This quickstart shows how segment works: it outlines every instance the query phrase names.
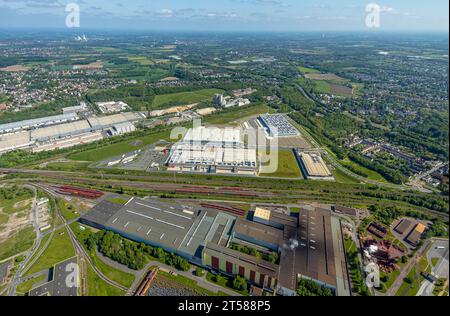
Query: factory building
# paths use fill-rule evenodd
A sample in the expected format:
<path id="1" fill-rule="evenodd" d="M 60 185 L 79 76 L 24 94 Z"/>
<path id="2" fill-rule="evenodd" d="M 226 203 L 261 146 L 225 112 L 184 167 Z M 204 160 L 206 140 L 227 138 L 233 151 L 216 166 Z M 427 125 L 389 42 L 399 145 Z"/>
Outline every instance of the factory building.
<path id="1" fill-rule="evenodd" d="M 26 148 L 32 144 L 32 141 L 30 140 L 30 136 L 29 132 L 24 131 L 22 132 L 13 133 L 5 134 L 0 134 L 0 154 L 15 150 L 20 149 Z"/>
<path id="2" fill-rule="evenodd" d="M 0 133 L 8 133 L 35 128 L 63 123 L 71 121 L 74 121 L 79 119 L 76 113 L 68 113 L 59 115 L 51 116 L 35 119 L 21 121 L 4 124 L 0 124 Z"/>
<path id="3" fill-rule="evenodd" d="M 257 156 L 256 149 L 245 148 L 239 129 L 227 129 L 198 127 L 188 131 L 182 141 L 178 142 L 172 147 L 170 155 L 167 162 L 169 171 L 193 172 L 210 173 L 219 173 L 223 174 L 230 173 L 253 175 L 257 174 Z"/>
<path id="4" fill-rule="evenodd" d="M 110 130 L 110 134 L 114 136 L 129 133 L 136 131 L 136 126 L 129 122 L 123 122 L 125 123 L 120 123 L 113 126 Z"/>
<path id="5" fill-rule="evenodd" d="M 217 272 L 232 276 L 241 275 L 251 284 L 286 295 L 295 295 L 299 278 L 307 278 L 330 288 L 339 295 L 336 271 L 335 260 L 343 261 L 343 252 L 333 248 L 338 244 L 334 239 L 331 227 L 331 211 L 319 209 L 302 210 L 299 217 L 286 218 L 285 214 L 269 214 L 265 216 L 271 222 L 280 221 L 274 227 L 242 218 L 236 215 L 205 206 L 199 207 L 188 207 L 177 204 L 167 204 L 154 199 L 131 198 L 126 204 L 122 205 L 103 200 L 81 218 L 79 222 L 101 229 L 110 230 L 130 239 L 157 247 L 183 257 L 192 263 Z M 263 253 L 278 252 L 279 261 L 274 263 L 264 260 L 261 256 L 253 256 L 230 248 L 230 243 L 237 243 Z"/>
<path id="6" fill-rule="evenodd" d="M 335 180 L 331 172 L 321 157 L 320 153 L 310 152 L 302 152 L 298 154 L 300 162 L 301 169 L 303 173 L 307 179 L 316 180 Z"/>
<path id="7" fill-rule="evenodd" d="M 132 132 L 136 130 L 134 123 L 144 118 L 144 117 L 137 113 L 124 113 L 108 116 L 96 117 L 92 117 L 82 120 L 78 120 L 76 113 L 71 112 L 66 114 L 44 118 L 13 123 L 2 125 L 4 130 L 16 130 L 19 132 L 11 132 L 4 134 L 0 134 L 0 154 L 19 149 L 25 149 L 38 152 L 66 148 L 78 145 L 90 143 L 100 140 L 108 135 L 108 130 L 111 136 Z M 26 129 L 30 129 L 27 131 L 21 131 Z"/>
<path id="8" fill-rule="evenodd" d="M 299 136 L 300 132 L 289 122 L 285 115 L 281 114 L 275 114 L 271 115 L 267 114 L 267 115 L 260 115 L 257 121 L 260 126 L 264 129 L 268 137 L 292 137 Z"/>
<path id="9" fill-rule="evenodd" d="M 116 101 L 112 101 L 110 102 L 100 102 L 96 103 L 96 104 L 101 112 L 101 113 L 106 114 L 108 114 L 120 112 L 129 110 L 130 108 L 127 104 L 121 101 L 117 102 Z"/>

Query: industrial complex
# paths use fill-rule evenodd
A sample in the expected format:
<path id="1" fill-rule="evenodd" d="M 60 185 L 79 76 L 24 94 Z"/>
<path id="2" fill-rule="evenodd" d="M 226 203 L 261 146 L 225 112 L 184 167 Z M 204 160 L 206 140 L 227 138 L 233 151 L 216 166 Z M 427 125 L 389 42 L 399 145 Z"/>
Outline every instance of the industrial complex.
<path id="1" fill-rule="evenodd" d="M 65 148 L 96 141 L 106 137 L 132 132 L 136 129 L 133 124 L 145 118 L 139 113 L 129 112 L 116 114 L 107 116 L 92 116 L 82 119 L 75 113 L 71 112 L 66 114 L 33 120 L 12 123 L 0 125 L 0 154 L 17 149 L 26 149 L 36 152 Z"/>
<path id="2" fill-rule="evenodd" d="M 335 240 L 341 236 L 332 230 L 331 210 L 316 209 L 302 210 L 301 215 L 296 217 L 268 209 L 256 208 L 253 215 L 245 219 L 236 212 L 228 212 L 225 207 L 223 211 L 206 203 L 196 207 L 170 203 L 164 203 L 154 199 L 131 198 L 126 204 L 122 205 L 105 200 L 101 202 L 80 219 L 81 223 L 100 229 L 110 230 L 132 240 L 145 243 L 179 255 L 196 265 L 231 276 L 239 275 L 247 279 L 250 284 L 284 295 L 295 295 L 298 278 L 307 278 L 331 289 L 338 295 L 348 295 L 348 278 L 340 264 L 344 261 L 342 243 Z M 232 243 L 252 248 L 262 255 L 256 257 L 230 248 Z M 276 261 L 267 261 L 263 254 L 277 253 Z"/>
<path id="3" fill-rule="evenodd" d="M 316 180 L 335 180 L 331 172 L 318 152 L 299 152 L 298 155 L 300 162 L 301 169 L 303 173 L 307 179 Z"/>
<path id="4" fill-rule="evenodd" d="M 299 136 L 300 132 L 289 122 L 285 115 L 279 114 L 275 114 L 271 115 L 267 114 L 268 115 L 261 115 L 258 119 L 258 123 L 265 131 L 268 137 L 286 137 Z"/>
<path id="5" fill-rule="evenodd" d="M 232 173 L 252 175 L 256 175 L 258 166 L 256 149 L 246 148 L 241 133 L 240 129 L 229 129 L 198 127 L 189 130 L 181 141 L 173 146 L 168 161 L 168 171 L 175 171 L 213 173 Z"/>

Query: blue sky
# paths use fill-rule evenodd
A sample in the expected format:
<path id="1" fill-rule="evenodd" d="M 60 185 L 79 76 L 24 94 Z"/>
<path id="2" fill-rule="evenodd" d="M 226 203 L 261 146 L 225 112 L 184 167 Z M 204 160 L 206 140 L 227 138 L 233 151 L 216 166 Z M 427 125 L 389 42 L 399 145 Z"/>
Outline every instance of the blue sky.
<path id="1" fill-rule="evenodd" d="M 0 28 L 43 27 L 65 28 L 65 8 L 67 3 L 77 3 L 80 7 L 80 19 L 81 29 L 137 29 L 160 30 L 204 30 L 257 31 L 305 31 L 318 30 L 322 31 L 355 30 L 368 30 L 365 24 L 366 14 L 365 9 L 367 4 L 376 3 L 381 7 L 380 31 L 421 30 L 448 30 L 449 19 L 448 14 L 449 0 L 298 0 L 0 0 Z"/>

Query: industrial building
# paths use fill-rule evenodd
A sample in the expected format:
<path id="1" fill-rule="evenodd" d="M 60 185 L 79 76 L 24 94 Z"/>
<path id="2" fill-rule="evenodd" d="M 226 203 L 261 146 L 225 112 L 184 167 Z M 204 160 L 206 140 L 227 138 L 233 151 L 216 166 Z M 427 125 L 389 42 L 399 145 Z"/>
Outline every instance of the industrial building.
<path id="1" fill-rule="evenodd" d="M 403 235 L 407 232 L 410 231 L 412 225 L 412 221 L 408 219 L 402 219 L 394 229 L 396 232 L 402 235 Z"/>
<path id="2" fill-rule="evenodd" d="M 110 102 L 100 102 L 96 103 L 96 104 L 101 112 L 101 113 L 106 114 L 108 114 L 120 112 L 129 110 L 130 108 L 127 104 L 121 101 L 117 102 L 116 101 L 112 101 Z"/>
<path id="3" fill-rule="evenodd" d="M 79 118 L 76 113 L 68 113 L 64 114 L 34 119 L 15 122 L 3 124 L 0 125 L 0 133 L 8 133 L 35 128 L 52 125 L 78 120 Z"/>
<path id="4" fill-rule="evenodd" d="M 258 166 L 256 149 L 245 148 L 239 129 L 227 129 L 198 127 L 188 131 L 182 141 L 175 144 L 172 148 L 169 158 L 167 162 L 169 171 L 193 172 L 212 173 L 234 173 L 250 175 L 256 175 Z"/>
<path id="5" fill-rule="evenodd" d="M 29 296 L 60 296 L 64 297 L 73 296 L 78 296 L 78 292 L 80 281 L 78 260 L 76 256 L 63 262 L 57 264 L 53 267 L 52 272 L 52 280 L 44 284 L 34 288 L 29 291 Z"/>
<path id="6" fill-rule="evenodd" d="M 406 241 L 415 246 L 417 246 L 420 242 L 425 231 L 427 227 L 424 224 L 420 223 L 419 222 L 409 234 L 406 238 Z"/>
<path id="7" fill-rule="evenodd" d="M 32 143 L 29 132 L 24 131 L 22 132 L 13 133 L 7 134 L 0 134 L 0 154 L 6 153 L 6 152 L 15 150 L 25 148 L 31 145 Z"/>
<path id="8" fill-rule="evenodd" d="M 257 121 L 260 126 L 264 129 L 268 137 L 288 137 L 299 136 L 300 132 L 289 122 L 285 115 L 281 114 L 275 114 L 271 115 L 267 114 L 267 115 L 260 115 Z"/>
<path id="9" fill-rule="evenodd" d="M 113 136 L 132 132 L 136 130 L 134 123 L 145 118 L 137 113 L 122 113 L 109 116 L 96 117 L 88 117 L 87 119 L 79 120 L 75 113 L 71 113 L 61 116 L 40 119 L 30 123 L 16 122 L 26 124 L 20 128 L 16 128 L 19 132 L 12 132 L 5 134 L 0 134 L 0 154 L 19 149 L 27 149 L 33 152 L 38 152 L 66 148 L 78 145 L 94 142 L 102 139 L 107 136 Z M 54 123 L 58 121 L 67 121 L 71 122 Z M 19 131 L 21 129 L 31 129 L 27 131 Z M 12 124 L 8 129 L 15 128 Z"/>
<path id="10" fill-rule="evenodd" d="M 301 169 L 307 179 L 316 180 L 335 180 L 331 172 L 321 157 L 320 153 L 310 152 L 302 152 L 298 154 L 300 162 Z"/>
<path id="11" fill-rule="evenodd" d="M 310 210 L 302 209 L 299 216 L 298 223 L 298 227 L 285 226 L 284 235 L 285 241 L 281 254 L 279 284 L 281 291 L 287 295 L 293 295 L 299 278 L 303 278 L 313 280 L 336 291 L 337 287 L 335 257 L 338 253 L 338 249 L 334 249 L 331 225 L 331 216 L 330 211 L 321 209 Z"/>
<path id="12" fill-rule="evenodd" d="M 320 209 L 302 210 L 299 217 L 292 217 L 282 214 L 273 214 L 269 210 L 265 217 L 271 222 L 282 221 L 276 224 L 278 228 L 242 218 L 238 215 L 204 205 L 196 207 L 189 207 L 173 203 L 165 203 L 152 199 L 131 198 L 126 204 L 122 205 L 103 200 L 81 218 L 79 222 L 101 229 L 113 231 L 129 239 L 155 246 L 183 257 L 196 265 L 231 276 L 240 275 L 246 278 L 250 284 L 287 295 L 295 295 L 298 278 L 308 278 L 337 291 L 337 283 L 335 259 L 343 253 L 336 249 L 331 227 L 331 211 Z M 273 263 L 258 257 L 249 255 L 230 248 L 230 243 L 237 243 L 254 249 L 265 254 L 275 251 L 279 254 L 279 262 Z"/>
<path id="13" fill-rule="evenodd" d="M 121 113 L 112 115 L 104 116 L 92 116 L 87 119 L 93 131 L 104 130 L 112 127 L 118 124 L 129 122 L 134 123 L 139 121 L 145 118 L 140 113 L 130 112 Z"/>

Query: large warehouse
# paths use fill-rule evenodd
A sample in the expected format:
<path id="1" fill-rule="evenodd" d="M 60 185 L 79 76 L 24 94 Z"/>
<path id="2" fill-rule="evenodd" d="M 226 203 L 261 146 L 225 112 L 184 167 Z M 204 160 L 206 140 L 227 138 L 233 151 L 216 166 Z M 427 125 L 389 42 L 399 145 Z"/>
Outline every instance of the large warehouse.
<path id="1" fill-rule="evenodd" d="M 331 172 L 327 166 L 319 153 L 311 152 L 302 152 L 297 155 L 299 155 L 301 168 L 304 174 L 307 179 L 316 180 L 335 180 Z"/>
<path id="2" fill-rule="evenodd" d="M 78 120 L 78 117 L 76 113 L 68 113 L 64 114 L 34 119 L 15 122 L 0 125 L 0 133 L 8 133 L 23 130 L 58 124 L 66 122 Z"/>
<path id="3" fill-rule="evenodd" d="M 281 114 L 275 114 L 271 115 L 267 114 L 268 115 L 261 115 L 258 119 L 258 123 L 265 129 L 266 133 L 269 137 L 288 137 L 299 136 L 300 132 L 289 122 L 285 115 Z"/>
<path id="4" fill-rule="evenodd" d="M 154 199 L 131 198 L 124 206 L 104 200 L 98 204 L 79 220 L 83 223 L 101 229 L 111 230 L 127 238 L 161 248 L 185 258 L 194 264 L 232 276 L 239 275 L 244 277 L 252 284 L 277 291 L 282 294 L 289 295 L 295 294 L 298 278 L 305 278 L 313 280 L 332 289 L 339 294 L 337 271 L 343 271 L 334 261 L 342 255 L 342 251 L 334 248 L 339 245 L 331 231 L 331 211 L 318 209 L 302 210 L 299 218 L 281 214 L 272 214 L 268 209 L 264 217 L 278 223 L 271 226 L 241 218 L 231 214 L 206 207 L 189 207 L 173 203 L 164 203 Z M 250 247 L 264 253 L 277 252 L 280 259 L 275 263 L 231 249 L 231 243 Z M 346 261 L 341 257 L 338 262 Z"/>
<path id="5" fill-rule="evenodd" d="M 2 125 L 3 130 L 12 130 L 20 132 L 10 132 L 2 135 L 0 129 L 0 154 L 19 149 L 26 149 L 37 152 L 66 148 L 78 145 L 85 144 L 100 140 L 108 135 L 113 136 L 132 132 L 136 130 L 134 123 L 144 118 L 138 113 L 127 112 L 108 116 L 95 116 L 82 120 L 78 120 L 76 113 L 72 113 L 44 118 L 7 124 Z"/>
<path id="6" fill-rule="evenodd" d="M 212 173 L 234 173 L 250 175 L 256 175 L 258 166 L 256 149 L 245 148 L 242 138 L 241 133 L 239 129 L 225 129 L 198 127 L 188 131 L 182 141 L 178 142 L 173 146 L 167 163 L 169 171 L 193 172 Z"/>

